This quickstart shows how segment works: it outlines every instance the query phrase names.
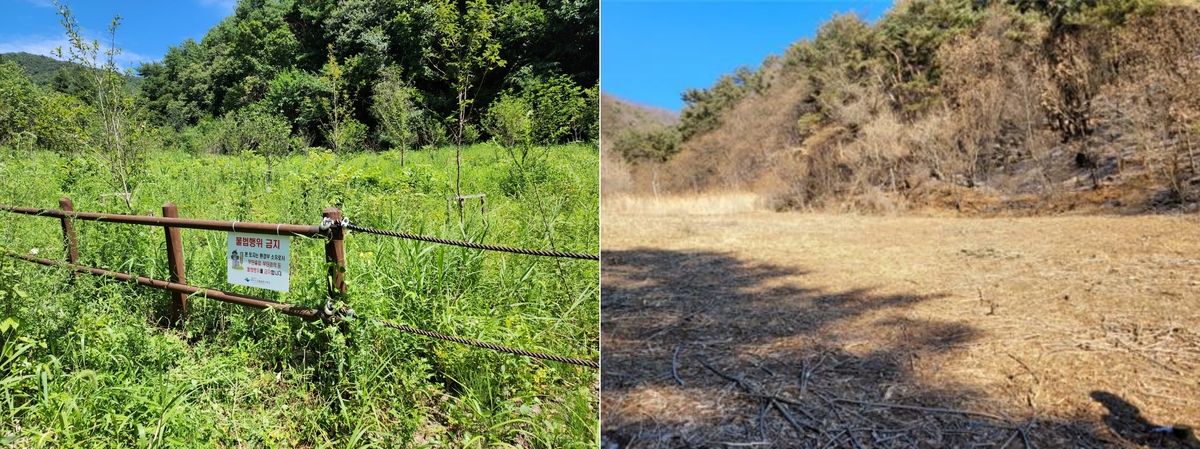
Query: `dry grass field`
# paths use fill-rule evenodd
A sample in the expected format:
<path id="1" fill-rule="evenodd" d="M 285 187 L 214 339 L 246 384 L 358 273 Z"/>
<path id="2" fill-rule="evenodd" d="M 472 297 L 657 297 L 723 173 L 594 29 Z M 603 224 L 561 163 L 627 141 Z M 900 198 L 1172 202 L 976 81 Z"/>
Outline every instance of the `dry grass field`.
<path id="1" fill-rule="evenodd" d="M 1195 438 L 1152 432 L 1153 427 L 1178 424 L 1200 426 L 1200 218 L 1192 216 L 1066 216 L 1039 218 L 896 217 L 778 213 L 758 210 L 753 196 L 727 195 L 708 199 L 607 197 L 602 209 L 602 432 L 609 447 L 1200 447 Z"/>

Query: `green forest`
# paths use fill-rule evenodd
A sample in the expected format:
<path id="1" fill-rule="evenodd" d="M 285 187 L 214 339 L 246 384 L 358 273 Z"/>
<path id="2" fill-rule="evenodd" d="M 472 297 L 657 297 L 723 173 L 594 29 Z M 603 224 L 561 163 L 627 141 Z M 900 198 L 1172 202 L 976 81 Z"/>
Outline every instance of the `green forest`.
<path id="1" fill-rule="evenodd" d="M 277 155 L 318 146 L 340 152 L 420 149 L 449 143 L 466 144 L 498 137 L 527 144 L 557 144 L 598 139 L 598 1 L 444 1 L 372 0 L 337 2 L 285 1 L 239 1 L 233 14 L 211 29 L 199 43 L 190 39 L 170 48 L 160 61 L 141 64 L 132 74 L 120 74 L 107 51 L 80 39 L 60 55 L 75 66 L 18 54 L 5 56 L 0 81 L 0 145 L 68 153 L 103 144 L 101 128 L 116 126 L 126 129 L 120 138 L 141 147 L 179 148 L 190 152 L 225 154 L 244 152 Z M 79 28 L 68 8 L 59 7 L 68 35 L 78 37 Z M 103 115 L 119 122 L 97 127 Z M 119 34 L 119 16 L 108 32 Z"/>
<path id="2" fill-rule="evenodd" d="M 1127 212 L 1195 210 L 1200 206 L 1200 174 L 1195 143 L 1200 141 L 1200 99 L 1192 82 L 1200 72 L 1194 53 L 1200 34 L 1200 12 L 1194 2 L 1171 0 L 901 0 L 873 24 L 851 14 L 831 17 L 811 37 L 796 41 L 781 54 L 768 56 L 758 67 L 745 67 L 719 77 L 711 86 L 686 90 L 677 123 L 623 130 L 605 129 L 605 145 L 624 158 L 638 179 L 655 179 L 660 187 L 680 192 L 729 189 L 757 191 L 776 209 L 820 209 L 878 211 L 947 207 L 966 212 L 1054 213 L 1083 208 Z"/>

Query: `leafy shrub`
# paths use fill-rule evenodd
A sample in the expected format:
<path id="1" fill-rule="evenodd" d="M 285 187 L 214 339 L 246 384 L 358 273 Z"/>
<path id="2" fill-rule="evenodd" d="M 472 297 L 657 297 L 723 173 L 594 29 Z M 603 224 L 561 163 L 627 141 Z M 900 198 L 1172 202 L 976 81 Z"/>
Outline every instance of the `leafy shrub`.
<path id="1" fill-rule="evenodd" d="M 270 83 L 266 94 L 260 103 L 265 110 L 285 118 L 290 125 L 293 132 L 319 136 L 321 123 L 325 120 L 327 113 L 320 99 L 332 95 L 332 88 L 318 76 L 296 69 L 290 69 L 279 74 Z"/>
<path id="2" fill-rule="evenodd" d="M 510 197 L 519 197 L 526 191 L 551 182 L 560 175 L 544 160 L 540 158 L 533 158 L 521 166 L 510 167 L 497 183 L 504 194 Z"/>
<path id="3" fill-rule="evenodd" d="M 368 130 L 366 125 L 351 117 L 348 117 L 336 128 L 337 132 L 333 132 L 331 127 L 330 132 L 327 132 L 327 137 L 330 141 L 331 146 L 339 152 L 353 152 L 363 150 L 365 144 L 368 136 Z"/>
<path id="4" fill-rule="evenodd" d="M 191 154 L 204 154 L 213 152 L 214 144 L 215 146 L 216 131 L 222 120 L 207 117 L 200 120 L 196 125 L 186 128 L 175 135 L 173 139 L 173 145 Z"/>
<path id="5" fill-rule="evenodd" d="M 267 156 L 282 156 L 290 153 L 290 127 L 285 119 L 274 115 L 258 107 L 249 107 L 226 114 L 212 129 L 212 134 L 204 147 L 205 152 L 223 154 L 251 153 Z M 203 123 L 196 128 L 204 128 Z"/>
<path id="6" fill-rule="evenodd" d="M 90 140 L 87 130 L 89 126 L 89 117 L 92 112 L 91 108 L 77 97 L 52 92 L 44 95 L 40 98 L 34 128 L 39 148 L 63 154 L 77 153 L 90 144 Z"/>
<path id="7" fill-rule="evenodd" d="M 461 144 L 467 145 L 475 143 L 479 139 L 481 134 L 479 128 L 476 124 L 468 123 L 463 126 L 462 142 L 461 140 Z"/>
<path id="8" fill-rule="evenodd" d="M 581 141 L 589 136 L 592 121 L 596 120 L 598 109 L 594 107 L 589 108 L 588 93 L 577 85 L 566 74 L 526 85 L 522 96 L 532 111 L 532 131 L 533 141 L 540 144 L 555 144 L 570 141 Z"/>
<path id="9" fill-rule="evenodd" d="M 515 96 L 510 93 L 505 93 L 491 103 L 484 117 L 484 125 L 489 134 L 505 147 L 512 147 L 518 145 L 528 145 L 532 136 L 533 123 L 532 116 L 532 111 L 528 103 L 523 98 Z"/>
<path id="10" fill-rule="evenodd" d="M 614 140 L 612 148 L 624 157 L 625 161 L 634 162 L 649 161 L 664 162 L 679 151 L 682 140 L 681 132 L 675 127 L 664 127 L 648 130 L 632 130 L 619 134 Z"/>
<path id="11" fill-rule="evenodd" d="M 581 117 L 582 123 L 586 130 L 586 140 L 594 142 L 598 141 L 600 134 L 600 122 L 599 118 L 600 104 L 600 94 L 599 83 L 584 91 L 585 101 L 585 106 L 584 115 Z"/>
<path id="12" fill-rule="evenodd" d="M 39 91 L 25 75 L 22 69 L 14 62 L 8 61 L 0 64 L 0 145 L 4 144 L 17 139 L 27 139 L 32 136 L 32 131 L 38 107 Z"/>
<path id="13" fill-rule="evenodd" d="M 396 148 L 407 150 L 415 143 L 417 136 L 415 129 L 414 116 L 418 111 L 417 104 L 421 99 L 419 92 L 405 83 L 400 77 L 398 68 L 390 67 L 382 72 L 380 78 L 375 84 L 373 102 L 371 111 L 382 128 L 384 140 Z"/>
<path id="14" fill-rule="evenodd" d="M 448 132 L 446 127 L 431 111 L 425 110 L 419 110 L 412 117 L 412 125 L 415 135 L 415 143 L 421 147 L 435 147 L 443 145 L 447 142 L 448 136 Z"/>
<path id="15" fill-rule="evenodd" d="M 444 180 L 439 181 L 436 173 L 429 165 L 419 164 L 413 164 L 398 172 L 401 175 L 400 182 L 407 186 L 417 193 L 428 194 L 432 195 L 450 188 Z"/>

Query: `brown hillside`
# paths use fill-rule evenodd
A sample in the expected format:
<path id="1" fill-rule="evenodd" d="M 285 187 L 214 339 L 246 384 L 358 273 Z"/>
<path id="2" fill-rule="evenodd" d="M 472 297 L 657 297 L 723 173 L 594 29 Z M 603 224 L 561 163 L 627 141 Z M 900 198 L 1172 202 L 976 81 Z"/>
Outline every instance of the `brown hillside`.
<path id="1" fill-rule="evenodd" d="M 696 133 L 682 143 L 680 153 L 658 169 L 658 187 L 679 192 L 739 189 L 758 191 L 777 209 L 813 208 L 872 211 L 949 207 L 966 213 L 1055 213 L 1069 211 L 1141 212 L 1171 210 L 1196 211 L 1200 193 L 1200 93 L 1193 80 L 1200 78 L 1200 9 L 1194 3 L 1147 0 L 1112 1 L 1059 14 L 1020 2 L 994 2 L 980 9 L 975 2 L 948 0 L 900 1 L 878 24 L 868 25 L 852 17 L 838 17 L 824 25 L 815 39 L 797 42 L 782 59 L 773 58 L 741 84 L 717 83 L 710 99 L 738 98 L 733 104 L 690 104 L 683 112 L 682 128 L 704 129 L 688 110 L 720 111 L 711 129 Z M 640 173 L 636 184 L 647 185 L 655 181 Z M 741 89 L 740 94 L 722 95 L 720 89 Z"/>
<path id="2" fill-rule="evenodd" d="M 643 130 L 649 128 L 664 126 L 674 126 L 678 121 L 677 114 L 668 110 L 639 104 L 602 92 L 601 97 L 601 139 L 614 137 L 623 131 L 632 130 Z"/>
<path id="3" fill-rule="evenodd" d="M 605 194 L 611 194 L 633 191 L 632 173 L 636 170 L 631 162 L 615 148 L 614 142 L 620 142 L 632 134 L 641 133 L 650 133 L 673 127 L 678 123 L 677 114 L 667 110 L 638 104 L 601 92 L 601 120 L 602 184 Z"/>

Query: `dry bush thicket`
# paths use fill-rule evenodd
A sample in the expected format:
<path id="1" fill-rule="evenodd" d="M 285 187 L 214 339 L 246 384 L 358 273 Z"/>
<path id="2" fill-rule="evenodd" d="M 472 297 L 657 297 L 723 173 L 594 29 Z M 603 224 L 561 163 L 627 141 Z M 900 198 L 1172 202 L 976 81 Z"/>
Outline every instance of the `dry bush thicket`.
<path id="1" fill-rule="evenodd" d="M 667 165 L 670 179 L 665 181 L 669 187 L 690 191 L 752 187 L 771 180 L 761 178 L 779 164 L 779 159 L 786 156 L 786 149 L 798 147 L 799 141 L 794 125 L 798 117 L 793 105 L 808 94 L 809 88 L 804 82 L 798 81 L 774 87 L 765 95 L 754 97 L 757 101 L 742 101 L 724 116 L 722 129 L 737 130 L 737 132 L 712 132 L 701 135 L 691 141 L 687 152 L 680 154 Z M 690 170 L 689 167 L 705 168 L 701 170 Z"/>

